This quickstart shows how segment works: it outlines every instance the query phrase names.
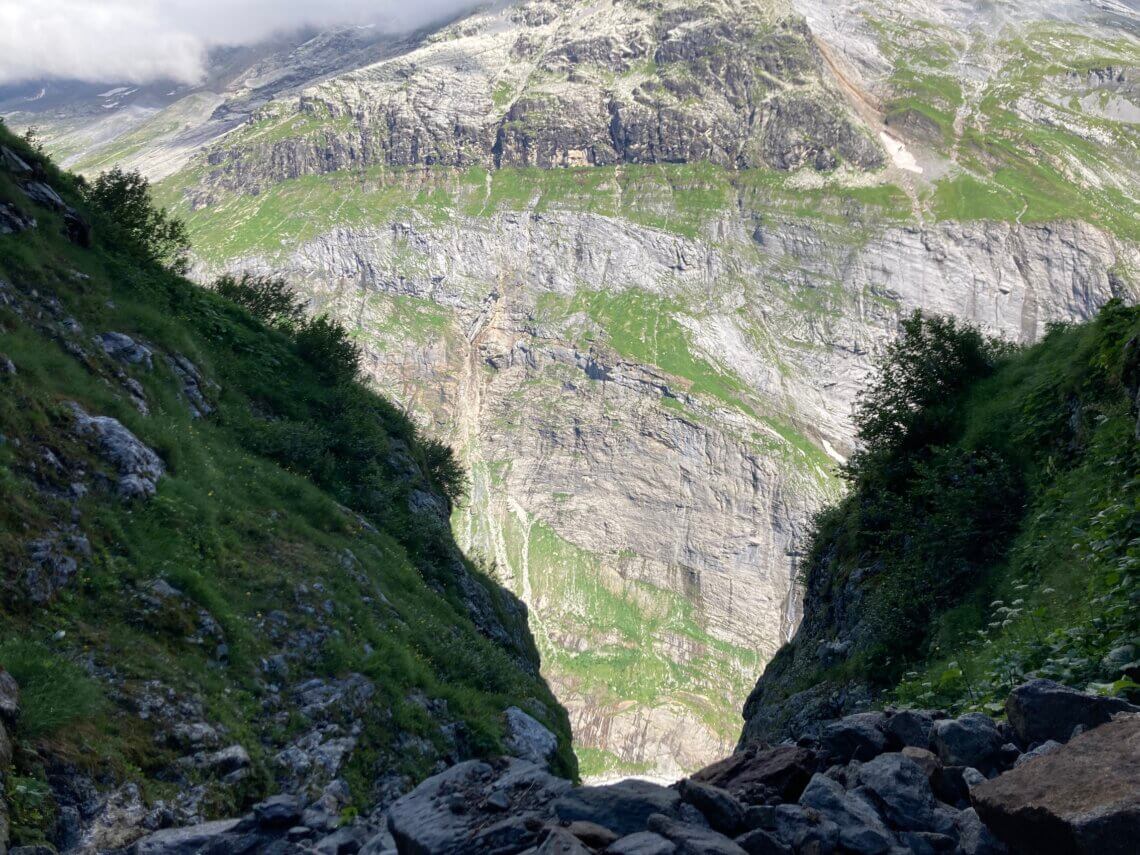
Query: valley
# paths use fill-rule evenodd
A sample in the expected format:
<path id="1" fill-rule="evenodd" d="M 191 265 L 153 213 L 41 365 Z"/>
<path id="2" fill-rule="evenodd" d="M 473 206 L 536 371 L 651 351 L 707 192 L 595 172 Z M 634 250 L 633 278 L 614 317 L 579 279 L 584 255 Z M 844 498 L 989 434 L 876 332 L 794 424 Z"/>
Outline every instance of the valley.
<path id="1" fill-rule="evenodd" d="M 395 39 L 330 34 L 238 59 L 202 90 L 139 110 L 113 129 L 59 105 L 40 114 L 6 108 L 11 126 L 36 125 L 46 146 L 84 173 L 120 164 L 152 175 L 161 201 L 187 220 L 195 251 L 195 275 L 204 282 L 224 271 L 282 272 L 318 312 L 328 311 L 352 329 L 371 381 L 431 432 L 455 446 L 471 474 L 470 498 L 451 517 L 458 544 L 527 604 L 545 675 L 569 713 L 583 775 L 677 777 L 729 752 L 740 734 L 740 709 L 758 675 L 801 619 L 795 568 L 811 514 L 844 492 L 835 468 L 853 452 L 852 405 L 875 360 L 912 309 L 951 314 L 1017 342 L 1037 341 L 1052 322 L 1088 320 L 1113 296 L 1135 301 L 1139 287 L 1140 44 L 1135 13 L 1112 4 L 789 3 L 711 0 L 702 3 L 558 1 L 487 7 L 439 28 Z"/>

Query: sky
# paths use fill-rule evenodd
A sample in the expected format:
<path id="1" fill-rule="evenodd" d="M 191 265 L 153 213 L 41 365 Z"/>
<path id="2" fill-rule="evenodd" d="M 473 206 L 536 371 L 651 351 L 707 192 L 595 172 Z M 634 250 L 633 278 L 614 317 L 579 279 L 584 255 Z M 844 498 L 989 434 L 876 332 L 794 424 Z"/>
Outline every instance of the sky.
<path id="1" fill-rule="evenodd" d="M 253 44 L 271 35 L 310 26 L 377 25 L 392 31 L 412 29 L 474 5 L 473 0 L 0 0 L 0 85 L 40 79 L 77 79 L 91 82 L 144 83 L 165 79 L 190 84 L 202 81 L 206 53 L 211 47 Z"/>

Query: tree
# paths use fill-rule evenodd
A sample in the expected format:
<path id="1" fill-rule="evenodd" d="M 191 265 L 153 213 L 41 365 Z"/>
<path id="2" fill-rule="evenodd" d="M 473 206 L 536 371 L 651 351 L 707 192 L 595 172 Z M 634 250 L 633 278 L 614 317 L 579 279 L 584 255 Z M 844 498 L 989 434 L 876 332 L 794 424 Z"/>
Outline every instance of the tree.
<path id="1" fill-rule="evenodd" d="M 351 338 L 346 328 L 326 315 L 321 315 L 303 326 L 296 334 L 296 342 L 301 356 L 333 382 L 350 382 L 357 379 L 360 373 L 362 357 L 360 348 Z"/>
<path id="2" fill-rule="evenodd" d="M 218 277 L 213 287 L 217 293 L 246 309 L 253 315 L 267 324 L 288 331 L 297 330 L 304 318 L 305 303 L 281 276 L 253 274 L 247 271 L 238 277 L 228 274 Z"/>
<path id="3" fill-rule="evenodd" d="M 1011 350 L 1011 344 L 986 336 L 975 327 L 946 317 L 927 317 L 916 311 L 902 322 L 901 336 L 889 345 L 879 364 L 877 378 L 859 395 L 855 416 L 859 449 L 848 467 L 848 477 L 867 474 L 871 461 L 884 458 L 912 446 L 930 443 L 934 438 L 929 432 L 946 423 L 944 409 L 962 389 L 993 371 L 999 359 Z"/>
<path id="4" fill-rule="evenodd" d="M 146 258 L 178 274 L 186 274 L 190 267 L 189 256 L 190 244 L 185 223 L 156 206 L 151 195 L 149 183 L 138 171 L 126 172 L 116 168 L 100 174 L 86 192 L 88 202 L 107 217 L 132 249 Z"/>

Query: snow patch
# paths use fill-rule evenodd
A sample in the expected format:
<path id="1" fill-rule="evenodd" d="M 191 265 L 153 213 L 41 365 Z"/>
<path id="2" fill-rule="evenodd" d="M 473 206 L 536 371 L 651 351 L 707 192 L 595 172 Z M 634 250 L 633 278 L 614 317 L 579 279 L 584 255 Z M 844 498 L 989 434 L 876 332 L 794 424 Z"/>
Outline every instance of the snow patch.
<path id="1" fill-rule="evenodd" d="M 919 174 L 923 174 L 923 168 L 919 166 L 915 158 L 902 142 L 889 135 L 884 131 L 880 131 L 880 137 L 881 141 L 897 168 Z"/>

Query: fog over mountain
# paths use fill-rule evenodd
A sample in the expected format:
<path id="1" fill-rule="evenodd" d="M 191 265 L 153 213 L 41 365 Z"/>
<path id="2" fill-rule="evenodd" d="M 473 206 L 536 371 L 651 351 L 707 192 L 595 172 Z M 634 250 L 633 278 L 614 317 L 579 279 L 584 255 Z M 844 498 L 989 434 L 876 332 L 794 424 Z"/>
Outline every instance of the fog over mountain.
<path id="1" fill-rule="evenodd" d="M 474 5 L 470 0 L 422 0 L 412 5 L 398 0 L 163 0 L 34 0 L 0 0 L 0 84 L 48 78 L 143 83 L 166 79 L 189 84 L 201 82 L 207 53 L 211 47 L 252 44 L 278 33 L 309 27 L 375 26 L 394 31 L 407 30 L 446 17 Z"/>

